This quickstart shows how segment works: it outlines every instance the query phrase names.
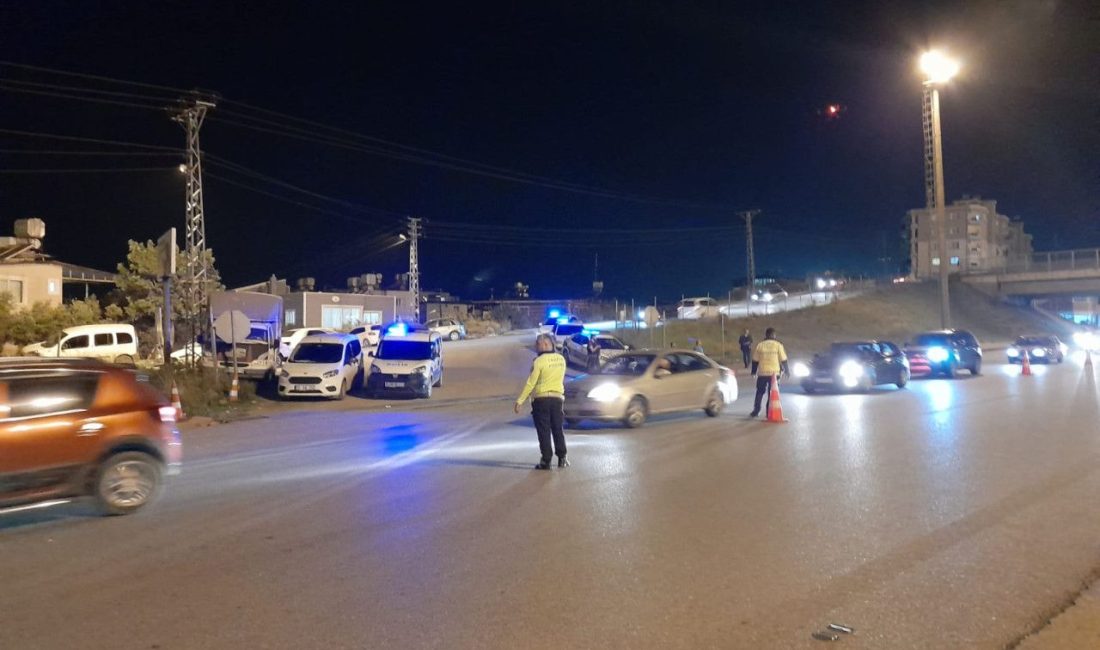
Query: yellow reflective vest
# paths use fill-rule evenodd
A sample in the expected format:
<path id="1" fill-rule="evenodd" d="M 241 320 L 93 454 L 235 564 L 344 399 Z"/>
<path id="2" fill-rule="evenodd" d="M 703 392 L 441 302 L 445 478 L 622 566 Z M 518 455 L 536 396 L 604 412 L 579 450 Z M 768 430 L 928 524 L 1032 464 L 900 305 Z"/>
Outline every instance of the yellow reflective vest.
<path id="1" fill-rule="evenodd" d="M 758 344 L 755 349 L 752 356 L 752 360 L 758 364 L 757 371 L 758 376 L 780 375 L 782 367 L 782 363 L 787 361 L 787 355 L 783 346 L 778 340 L 772 339 L 766 339 Z"/>
<path id="2" fill-rule="evenodd" d="M 523 390 L 515 402 L 522 405 L 530 396 L 533 400 L 542 397 L 554 397 L 564 399 L 564 381 L 566 370 L 566 364 L 563 356 L 556 353 L 549 352 L 540 354 L 533 362 L 532 369 Z"/>

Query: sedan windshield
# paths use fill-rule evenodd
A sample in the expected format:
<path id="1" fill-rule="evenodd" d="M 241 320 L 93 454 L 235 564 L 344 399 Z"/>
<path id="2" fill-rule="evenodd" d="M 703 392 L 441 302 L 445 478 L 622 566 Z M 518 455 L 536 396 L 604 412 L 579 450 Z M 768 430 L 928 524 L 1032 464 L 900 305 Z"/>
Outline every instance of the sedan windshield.
<path id="1" fill-rule="evenodd" d="M 625 349 L 623 343 L 617 339 L 611 338 L 597 338 L 597 343 L 601 349 L 614 350 L 621 350 Z"/>
<path id="2" fill-rule="evenodd" d="M 375 358 L 391 360 L 406 360 L 410 361 L 423 360 L 431 358 L 431 343 L 424 341 L 414 341 L 399 339 L 389 339 L 383 338 Z"/>
<path id="3" fill-rule="evenodd" d="M 600 374 L 609 375 L 642 375 L 653 362 L 656 357 L 654 354 L 623 354 L 615 357 L 608 361 L 600 370 Z"/>
<path id="4" fill-rule="evenodd" d="M 1036 347 L 1049 346 L 1054 346 L 1054 341 L 1049 337 L 1021 337 L 1016 340 L 1015 345 L 1020 346 L 1032 346 Z"/>
<path id="5" fill-rule="evenodd" d="M 335 343 L 302 343 L 296 347 L 290 359 L 291 363 L 322 363 L 327 364 L 338 363 L 342 358 L 344 348 L 343 344 Z"/>
<path id="6" fill-rule="evenodd" d="M 556 327 L 555 334 L 558 336 L 571 336 L 583 332 L 584 328 L 583 325 L 564 324 L 560 324 Z"/>
<path id="7" fill-rule="evenodd" d="M 835 356 L 860 356 L 872 353 L 873 351 L 870 343 L 833 343 L 830 348 L 830 353 Z"/>

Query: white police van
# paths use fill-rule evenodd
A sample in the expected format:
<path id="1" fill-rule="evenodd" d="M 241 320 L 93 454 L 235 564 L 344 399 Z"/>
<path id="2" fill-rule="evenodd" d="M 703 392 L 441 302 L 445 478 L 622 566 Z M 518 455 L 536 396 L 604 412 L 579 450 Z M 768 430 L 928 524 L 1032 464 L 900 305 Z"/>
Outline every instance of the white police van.
<path id="1" fill-rule="evenodd" d="M 406 323 L 397 323 L 386 328 L 376 350 L 371 352 L 372 360 L 366 383 L 367 394 L 374 397 L 392 393 L 410 394 L 423 398 L 430 398 L 434 387 L 442 387 L 443 377 L 442 339 L 439 333 Z"/>

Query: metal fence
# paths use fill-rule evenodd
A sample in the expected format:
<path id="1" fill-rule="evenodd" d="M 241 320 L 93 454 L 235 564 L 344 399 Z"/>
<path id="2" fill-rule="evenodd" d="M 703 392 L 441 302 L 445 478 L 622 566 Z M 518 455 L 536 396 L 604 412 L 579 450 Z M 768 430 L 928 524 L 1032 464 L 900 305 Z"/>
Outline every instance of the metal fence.
<path id="1" fill-rule="evenodd" d="M 1003 272 L 1050 272 L 1054 271 L 1100 269 L 1100 248 L 1033 253 L 1029 259 L 1006 266 Z"/>

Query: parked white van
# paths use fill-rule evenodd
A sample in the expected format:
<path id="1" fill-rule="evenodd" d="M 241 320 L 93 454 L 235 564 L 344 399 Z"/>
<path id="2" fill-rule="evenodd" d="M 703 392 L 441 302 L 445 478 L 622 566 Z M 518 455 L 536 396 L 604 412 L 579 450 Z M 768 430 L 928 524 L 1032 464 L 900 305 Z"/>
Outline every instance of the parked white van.
<path id="1" fill-rule="evenodd" d="M 705 297 L 695 297 L 693 298 L 686 298 L 681 301 L 677 309 L 677 317 L 680 319 L 693 319 L 716 318 L 720 315 L 719 304 L 713 298 Z"/>
<path id="2" fill-rule="evenodd" d="M 23 348 L 23 354 L 44 357 L 68 357 L 97 358 L 108 362 L 133 364 L 138 356 L 138 348 L 136 332 L 134 326 L 129 324 L 95 324 L 67 328 L 62 331 L 62 336 L 56 345 L 48 345 L 44 342 L 32 344 Z"/>
<path id="3" fill-rule="evenodd" d="M 362 347 L 358 338 L 349 334 L 327 333 L 307 336 L 295 345 L 288 360 L 283 363 L 278 373 L 278 394 L 281 398 L 304 397 L 326 397 L 340 400 L 361 381 L 363 366 Z"/>
<path id="4" fill-rule="evenodd" d="M 434 387 L 442 386 L 443 376 L 442 339 L 439 333 L 429 330 L 416 328 L 403 323 L 398 323 L 386 329 L 376 351 L 369 353 L 373 356 L 366 382 L 367 394 L 374 397 L 389 392 L 410 393 L 421 398 L 430 398 Z"/>

